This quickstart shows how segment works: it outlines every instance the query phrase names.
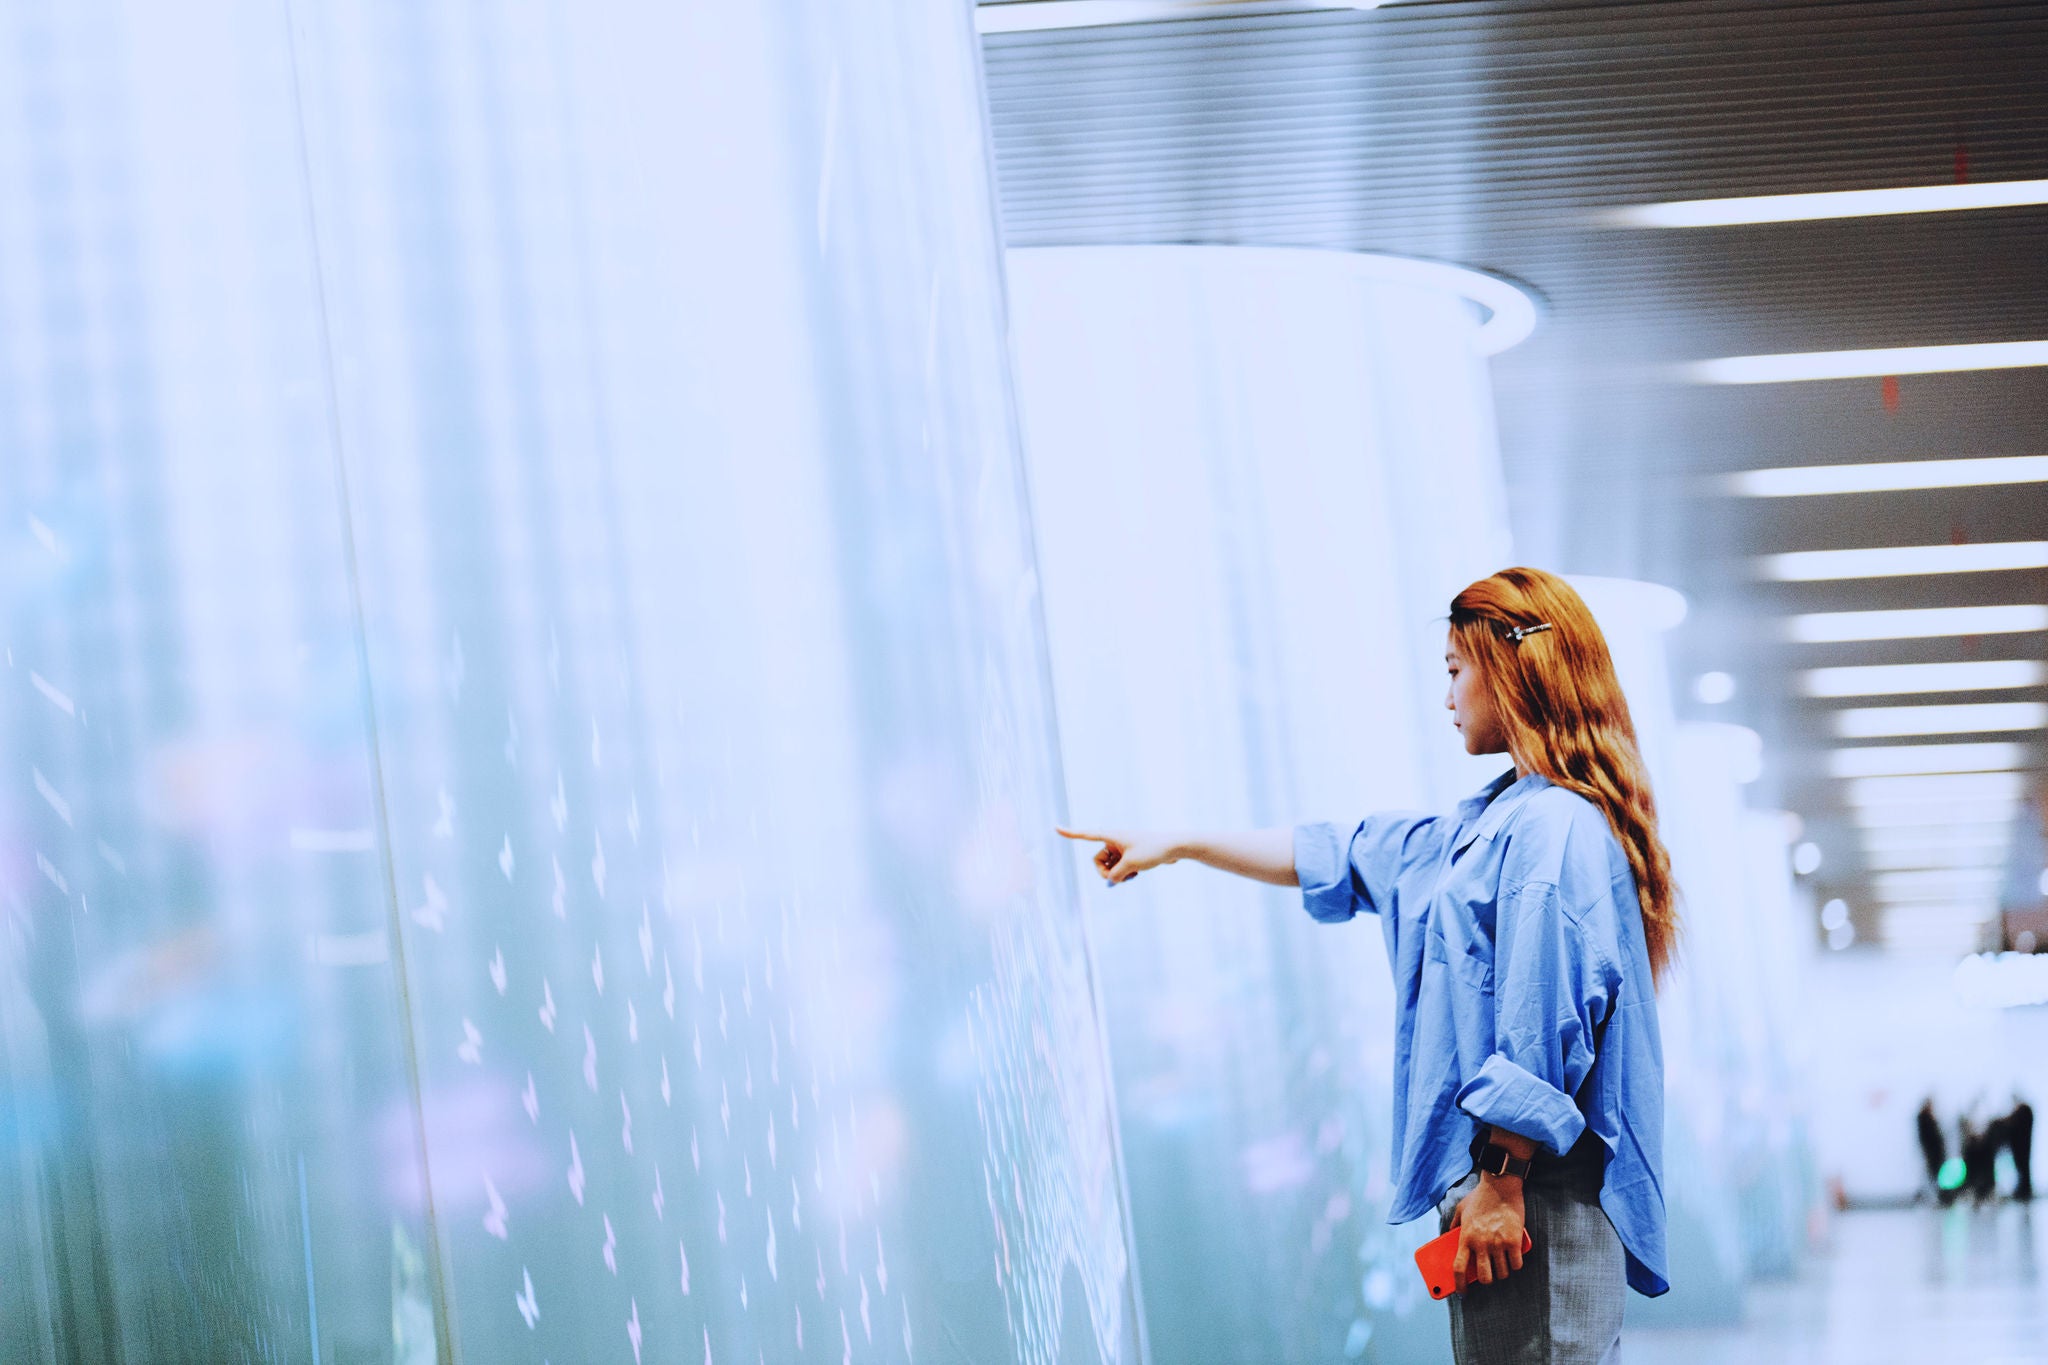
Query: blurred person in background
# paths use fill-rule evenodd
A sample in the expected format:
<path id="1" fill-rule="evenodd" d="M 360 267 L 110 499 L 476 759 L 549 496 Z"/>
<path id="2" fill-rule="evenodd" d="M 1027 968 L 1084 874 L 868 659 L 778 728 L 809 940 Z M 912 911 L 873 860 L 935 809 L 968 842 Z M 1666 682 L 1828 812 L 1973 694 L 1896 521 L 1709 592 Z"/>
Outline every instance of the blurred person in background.
<path id="1" fill-rule="evenodd" d="M 1923 1103 L 1916 1115 L 1917 1140 L 1922 1154 L 1931 1196 L 1938 1202 L 1945 1204 L 1948 1198 L 1940 1183 L 1941 1170 L 1946 1160 L 1946 1147 L 1944 1135 L 1934 1109 L 1933 1098 L 1929 1097 Z"/>
<path id="2" fill-rule="evenodd" d="M 1982 1120 L 1981 1102 L 1959 1121 L 1959 1147 L 1965 1170 L 1963 1189 L 1976 1203 L 1981 1204 L 1996 1197 L 1996 1158 L 2004 1143 L 2004 1125 L 2002 1120 Z"/>
<path id="3" fill-rule="evenodd" d="M 1470 754 L 1510 754 L 1515 765 L 1447 815 L 1380 813 L 1344 830 L 1322 823 L 1247 833 L 1060 832 L 1102 844 L 1093 861 L 1111 886 L 1182 858 L 1268 883 L 1301 887 L 1306 911 L 1321 922 L 1345 922 L 1362 911 L 1378 914 L 1396 984 L 1392 1222 L 1437 1210 L 1440 1230 L 1459 1227 L 1458 1295 L 1449 1301 L 1453 1354 L 1461 1363 L 1591 1365 L 1618 1360 L 1625 1285 L 1649 1296 L 1667 1291 L 1662 1183 L 1663 1062 L 1654 991 L 1675 947 L 1676 895 L 1634 729 L 1604 637 L 1577 591 L 1551 573 L 1516 567 L 1469 585 L 1450 604 L 1447 706 Z"/>
<path id="4" fill-rule="evenodd" d="M 2013 1197 L 2024 1202 L 2030 1202 L 2033 1196 L 2031 1177 L 2031 1155 L 2034 1115 L 2030 1104 L 2016 1093 L 2014 1106 L 2004 1121 L 2006 1138 L 2016 1170 L 2017 1180 Z"/>

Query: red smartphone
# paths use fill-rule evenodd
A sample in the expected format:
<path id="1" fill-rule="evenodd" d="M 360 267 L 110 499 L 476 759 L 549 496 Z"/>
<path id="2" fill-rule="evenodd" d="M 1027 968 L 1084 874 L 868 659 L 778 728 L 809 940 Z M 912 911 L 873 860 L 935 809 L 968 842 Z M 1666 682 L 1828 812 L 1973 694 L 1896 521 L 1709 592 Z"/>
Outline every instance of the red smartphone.
<path id="1" fill-rule="evenodd" d="M 1462 1228 L 1454 1227 L 1449 1231 L 1425 1244 L 1415 1252 L 1415 1260 L 1432 1297 L 1440 1300 L 1461 1291 L 1456 1286 L 1454 1269 Z M 1532 1248 L 1533 1243 L 1525 1227 L 1522 1250 L 1525 1256 Z"/>

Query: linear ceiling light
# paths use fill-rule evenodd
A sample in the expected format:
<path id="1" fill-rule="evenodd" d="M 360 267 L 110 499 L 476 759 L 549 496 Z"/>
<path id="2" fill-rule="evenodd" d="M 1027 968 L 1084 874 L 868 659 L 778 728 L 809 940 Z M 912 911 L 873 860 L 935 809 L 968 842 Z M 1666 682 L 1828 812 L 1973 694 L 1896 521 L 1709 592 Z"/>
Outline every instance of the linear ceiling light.
<path id="1" fill-rule="evenodd" d="M 1615 225 L 1654 228 L 1704 227 L 1998 208 L 2048 203 L 2048 179 L 1688 200 L 1630 206 L 1608 213 L 1606 221 Z"/>
<path id="2" fill-rule="evenodd" d="M 1152 0 L 1000 0 L 996 3 L 982 3 L 976 6 L 976 27 L 981 34 L 1075 28 L 1199 18 L 1226 18 L 1325 10 L 1367 10 L 1379 7 L 1380 0 Z"/>
<path id="3" fill-rule="evenodd" d="M 2014 456 L 1771 468 L 1740 472 L 1728 476 L 1728 491 L 1750 497 L 1781 497 L 1992 485 L 2048 481 L 2048 456 Z"/>
<path id="4" fill-rule="evenodd" d="M 1843 738 L 1859 738 L 1980 733 L 2039 729 L 2048 726 L 2048 702 L 2008 702 L 1849 708 L 1833 713 L 1835 732 Z M 1974 763 L 1969 771 L 1982 770 Z"/>
<path id="5" fill-rule="evenodd" d="M 1906 775 L 2014 770 L 2024 766 L 2028 751 L 2020 744 L 2011 742 L 1969 743 L 1965 744 L 1882 746 L 1837 749 L 1826 755 L 1829 775 L 1843 778 L 1892 775 Z"/>
<path id="6" fill-rule="evenodd" d="M 1989 772 L 1985 773 L 1876 777 L 1856 779 L 1847 784 L 1846 799 L 1850 805 L 1864 807 L 1933 802 L 2018 803 L 2026 793 L 2026 776 L 2017 772 Z M 1965 817 L 1953 817 L 1959 824 Z"/>
<path id="7" fill-rule="evenodd" d="M 1862 839 L 1867 850 L 1912 848 L 1929 849 L 1978 848 L 2006 848 L 2010 843 L 2012 831 L 2006 823 L 1982 824 L 1935 823 L 1919 826 L 1862 830 Z"/>
<path id="8" fill-rule="evenodd" d="M 1800 614 L 1787 619 L 1784 628 L 1787 638 L 1799 643 L 1820 643 L 2048 631 L 2048 605 L 2028 604 Z"/>
<path id="9" fill-rule="evenodd" d="M 1834 713 L 1834 732 L 1845 738 L 1858 738 L 2029 730 L 2048 726 L 2048 703 L 2033 702 L 1848 708 Z"/>
<path id="10" fill-rule="evenodd" d="M 2007 860 L 2006 847 L 1985 845 L 1942 850 L 1919 847 L 1873 850 L 1865 854 L 1865 863 L 1875 871 L 1900 871 L 1969 868 L 2002 868 Z"/>
<path id="11" fill-rule="evenodd" d="M 1904 896 L 1883 898 L 1892 912 L 1960 915 L 1966 918 L 1987 918 L 1997 912 L 1996 897 L 1985 894 L 1970 895 L 1952 893 L 1938 896 Z"/>
<path id="12" fill-rule="evenodd" d="M 2022 807 L 2017 797 L 1949 801 L 1899 802 L 1872 801 L 1854 807 L 1851 818 L 1867 838 L 1876 838 L 1881 830 L 1886 836 L 1912 831 L 1916 837 L 1932 837 L 1961 829 L 2005 831 L 2009 837 L 2012 821 Z"/>
<path id="13" fill-rule="evenodd" d="M 1778 581 L 1805 581 L 2048 568 L 2048 540 L 1975 544 L 1887 547 L 1783 553 L 1757 557 L 1761 576 Z"/>
<path id="14" fill-rule="evenodd" d="M 2010 856 L 2007 845 L 1959 845 L 1952 847 L 1912 844 L 1908 845 L 1876 847 L 1866 850 L 1864 856 L 1867 865 L 1876 870 L 1905 870 L 1951 866 L 2005 866 Z"/>
<path id="15" fill-rule="evenodd" d="M 1926 869 L 1914 871 L 1880 872 L 1871 879 L 1877 899 L 1891 901 L 1938 898 L 1975 893 L 1981 895 L 1994 893 L 2003 879 L 2002 868 L 1993 867 L 1968 869 Z"/>
<path id="16" fill-rule="evenodd" d="M 1742 356 L 1695 362 L 1684 367 L 1684 375 L 1694 382 L 1713 384 L 1756 384 L 2048 366 L 2048 340 L 2024 341 Z"/>
<path id="17" fill-rule="evenodd" d="M 1807 670 L 1800 677 L 1801 690 L 1808 697 L 1841 697 L 1907 693 L 2029 688 L 2048 682 L 2048 665 L 2032 660 L 1967 661 L 1914 664 L 1833 667 Z"/>

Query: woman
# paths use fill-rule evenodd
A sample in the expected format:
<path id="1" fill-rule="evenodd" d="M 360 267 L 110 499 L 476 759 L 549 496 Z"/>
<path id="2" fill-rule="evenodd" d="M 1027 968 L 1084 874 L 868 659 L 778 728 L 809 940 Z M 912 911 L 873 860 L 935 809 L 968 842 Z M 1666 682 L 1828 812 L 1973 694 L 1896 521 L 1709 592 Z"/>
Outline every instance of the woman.
<path id="1" fill-rule="evenodd" d="M 1060 832 L 1103 844 L 1093 860 L 1111 885 L 1182 858 L 1269 883 L 1300 886 L 1308 914 L 1328 923 L 1377 912 L 1395 977 L 1397 1042 L 1391 1139 L 1395 1189 L 1390 1220 L 1404 1223 L 1436 1207 L 1442 1229 L 1461 1228 L 1456 1270 L 1463 1292 L 1449 1301 L 1453 1351 L 1459 1362 L 1607 1362 L 1618 1358 L 1624 1283 L 1649 1296 L 1666 1292 L 1662 1182 L 1662 1054 L 1653 988 L 1670 961 L 1676 931 L 1675 892 L 1631 721 L 1604 638 L 1578 593 L 1552 573 L 1515 567 L 1470 585 L 1451 603 L 1448 706 L 1469 753 L 1509 753 L 1515 766 L 1448 815 L 1380 814 L 1342 832 L 1325 823 L 1229 836 Z"/>

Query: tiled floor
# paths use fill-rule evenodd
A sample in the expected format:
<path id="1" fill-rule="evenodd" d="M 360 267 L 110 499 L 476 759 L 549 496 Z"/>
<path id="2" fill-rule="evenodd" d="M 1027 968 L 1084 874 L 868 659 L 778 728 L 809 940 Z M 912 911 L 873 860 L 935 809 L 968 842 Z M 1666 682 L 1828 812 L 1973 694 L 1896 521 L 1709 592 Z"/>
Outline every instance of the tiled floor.
<path id="1" fill-rule="evenodd" d="M 1829 1246 L 1797 1283 L 1755 1286 L 1750 1292 L 1746 1325 L 1735 1329 L 1634 1331 L 1625 1340 L 1625 1360 L 1634 1365 L 2048 1365 L 2048 1202 L 2034 1206 L 1866 1211 L 1840 1215 L 1834 1222 Z"/>

